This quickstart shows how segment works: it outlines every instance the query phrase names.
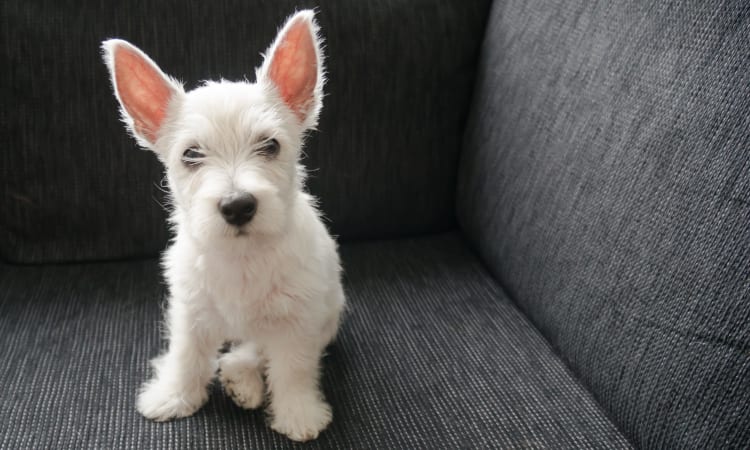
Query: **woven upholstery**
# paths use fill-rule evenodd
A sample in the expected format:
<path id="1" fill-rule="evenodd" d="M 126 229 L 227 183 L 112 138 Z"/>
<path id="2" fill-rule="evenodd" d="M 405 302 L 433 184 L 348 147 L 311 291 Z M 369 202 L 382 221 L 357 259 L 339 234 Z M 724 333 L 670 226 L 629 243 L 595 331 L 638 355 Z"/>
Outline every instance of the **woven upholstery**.
<path id="1" fill-rule="evenodd" d="M 494 0 L 427 0 L 327 1 L 318 7 L 318 17 L 326 43 L 329 84 L 319 131 L 309 135 L 305 163 L 311 170 L 308 184 L 341 239 L 349 309 L 338 340 L 324 359 L 323 387 L 335 410 L 333 426 L 304 448 L 348 449 L 533 448 L 750 448 L 750 4 L 741 0 L 593 2 L 582 0 Z M 264 424 L 264 413 L 240 410 L 214 385 L 208 404 L 191 418 L 157 425 L 141 417 L 134 408 L 135 391 L 148 376 L 148 359 L 158 354 L 163 285 L 155 257 L 167 241 L 160 167 L 153 154 L 137 150 L 120 122 L 98 46 L 102 38 L 121 37 L 133 41 L 191 89 L 203 78 L 249 78 L 283 19 L 296 9 L 317 6 L 313 1 L 80 2 L 74 7 L 46 0 L 0 2 L 0 97 L 0 262 L 0 450 L 50 448 L 298 448 Z M 421 238 L 353 243 L 358 239 L 417 235 Z"/>
<path id="2" fill-rule="evenodd" d="M 464 149 L 458 199 L 460 221 L 479 253 L 514 301 L 525 311 L 634 443 L 644 448 L 748 448 L 750 442 L 750 118 L 750 4 L 742 1 L 605 2 L 520 0 L 495 2 L 486 35 L 477 90 Z"/>
<path id="3" fill-rule="evenodd" d="M 189 89 L 205 79 L 254 79 L 254 70 L 283 20 L 298 8 L 317 6 L 318 2 L 307 0 L 251 1 L 127 1 L 116 4 L 88 0 L 67 7 L 55 0 L 7 0 L 0 7 L 0 28 L 3 32 L 0 79 L 0 135 L 4 149 L 0 154 L 0 258 L 16 262 L 84 261 L 158 254 L 167 240 L 161 188 L 162 169 L 151 152 L 139 151 L 124 129 L 99 50 L 101 40 L 112 37 L 126 38 L 143 49 L 168 73 L 184 80 Z M 335 233 L 345 238 L 384 237 L 455 228 L 454 197 L 458 151 L 475 75 L 476 60 L 490 1 L 431 0 L 427 1 L 396 0 L 360 1 L 323 1 L 317 15 L 325 42 L 328 85 L 318 132 L 311 134 L 305 149 L 310 191 L 318 197 Z"/>
<path id="4" fill-rule="evenodd" d="M 626 448 L 628 443 L 556 357 L 546 343 L 483 270 L 456 234 L 397 242 L 360 244 L 343 246 L 347 290 L 351 307 L 337 341 L 325 359 L 324 389 L 334 408 L 334 425 L 306 448 L 344 449 L 461 448 Z M 240 410 L 216 387 L 207 406 L 190 418 L 162 424 L 151 422 L 137 414 L 134 405 L 136 387 L 147 378 L 147 360 L 159 351 L 159 300 L 164 293 L 155 260 L 85 265 L 2 267 L 0 280 L 0 359 L 4 362 L 0 379 L 0 449 L 160 448 L 288 448 L 291 442 L 265 427 L 263 413 Z"/>

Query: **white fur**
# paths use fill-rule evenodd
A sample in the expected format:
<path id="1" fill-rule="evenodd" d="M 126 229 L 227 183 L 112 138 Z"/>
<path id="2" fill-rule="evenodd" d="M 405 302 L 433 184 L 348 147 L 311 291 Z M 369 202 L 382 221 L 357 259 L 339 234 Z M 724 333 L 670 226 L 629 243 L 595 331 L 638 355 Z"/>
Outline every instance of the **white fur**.
<path id="1" fill-rule="evenodd" d="M 250 408 L 261 406 L 267 388 L 272 428 L 297 441 L 313 439 L 331 422 L 332 413 L 319 388 L 319 362 L 325 346 L 334 338 L 345 301 L 336 244 L 322 223 L 312 197 L 303 191 L 304 169 L 298 164 L 305 131 L 315 126 L 322 99 L 323 67 L 313 12 L 303 11 L 289 19 L 279 38 L 292 21 L 303 20 L 314 35 L 317 62 L 317 81 L 307 116 L 300 120 L 284 103 L 273 83 L 265 77 L 267 62 L 273 55 L 279 40 L 270 47 L 265 64 L 257 71 L 257 83 L 211 82 L 187 94 L 175 80 L 163 75 L 173 94 L 167 106 L 167 114 L 154 142 L 133 127 L 133 121 L 123 105 L 122 111 L 125 122 L 141 144 L 155 151 L 165 166 L 174 210 L 171 217 L 177 235 L 163 257 L 163 266 L 170 293 L 166 317 L 169 344 L 167 352 L 153 360 L 154 376 L 141 389 L 136 406 L 145 417 L 160 421 L 192 415 L 207 399 L 207 386 L 218 370 L 221 383 L 239 406 Z M 258 200 L 258 210 L 251 222 L 239 230 L 224 221 L 217 207 L 221 197 L 237 190 L 252 193 Z M 118 100 L 122 101 L 114 71 L 115 50 L 122 47 L 135 51 L 156 68 L 150 58 L 124 41 L 110 40 L 103 45 Z M 200 167 L 187 167 L 181 160 L 184 149 L 197 145 L 205 154 Z M 281 151 L 273 160 L 255 153 L 263 139 L 275 138 L 280 144 Z M 229 352 L 218 358 L 218 350 L 226 340 L 235 343 Z"/>

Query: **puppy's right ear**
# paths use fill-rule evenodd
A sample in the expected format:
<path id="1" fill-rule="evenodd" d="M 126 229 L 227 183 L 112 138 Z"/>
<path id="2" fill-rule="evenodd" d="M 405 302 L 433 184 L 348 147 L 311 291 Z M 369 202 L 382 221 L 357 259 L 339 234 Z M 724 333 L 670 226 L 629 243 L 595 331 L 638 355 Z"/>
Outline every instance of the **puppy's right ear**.
<path id="1" fill-rule="evenodd" d="M 123 40 L 112 39 L 102 42 L 103 56 L 109 70 L 115 94 L 121 106 L 122 117 L 140 144 L 151 149 L 159 136 L 170 106 L 180 99 L 184 92 L 182 85 L 166 76 L 148 56 L 136 47 Z"/>

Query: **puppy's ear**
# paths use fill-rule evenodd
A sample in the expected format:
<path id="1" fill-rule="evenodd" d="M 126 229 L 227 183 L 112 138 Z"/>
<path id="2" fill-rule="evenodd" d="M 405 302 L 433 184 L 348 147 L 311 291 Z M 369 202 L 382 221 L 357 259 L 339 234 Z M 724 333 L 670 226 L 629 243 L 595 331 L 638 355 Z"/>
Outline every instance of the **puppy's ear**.
<path id="1" fill-rule="evenodd" d="M 103 56 L 109 70 L 116 97 L 120 103 L 123 119 L 141 145 L 152 149 L 172 103 L 178 100 L 184 92 L 180 84 L 166 76 L 148 56 L 136 47 L 123 40 L 113 39 L 102 42 Z"/>
<path id="2" fill-rule="evenodd" d="M 257 79 L 262 83 L 270 83 L 285 103 L 306 129 L 316 126 L 321 103 L 324 78 L 323 59 L 317 25 L 314 18 L 314 10 L 303 10 L 290 17 L 279 32 L 274 42 L 266 53 L 264 61 L 257 74 Z"/>

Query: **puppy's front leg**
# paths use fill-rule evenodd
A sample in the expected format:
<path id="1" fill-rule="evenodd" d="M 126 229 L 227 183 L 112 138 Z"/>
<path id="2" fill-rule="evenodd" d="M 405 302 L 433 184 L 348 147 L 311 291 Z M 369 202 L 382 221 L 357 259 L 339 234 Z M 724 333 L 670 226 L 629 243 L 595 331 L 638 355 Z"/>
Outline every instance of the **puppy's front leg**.
<path id="1" fill-rule="evenodd" d="M 169 333 L 169 347 L 166 353 L 152 360 L 154 371 L 154 377 L 143 385 L 137 400 L 137 409 L 141 414 L 150 419 L 161 421 L 189 416 L 199 409 L 207 399 L 207 386 L 216 371 L 216 353 L 222 341 L 217 332 L 218 328 L 211 318 L 213 313 L 176 301 L 171 301 L 167 313 L 167 322 Z"/>
<path id="2" fill-rule="evenodd" d="M 273 416 L 271 426 L 275 430 L 296 441 L 304 441 L 315 439 L 321 431 L 325 429 L 332 420 L 331 408 L 325 401 L 319 387 L 320 365 L 321 356 L 325 343 L 319 342 L 309 336 L 304 337 L 286 335 L 275 339 L 267 345 L 266 350 L 268 359 L 267 380 L 271 396 L 270 411 Z"/>

